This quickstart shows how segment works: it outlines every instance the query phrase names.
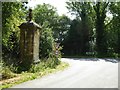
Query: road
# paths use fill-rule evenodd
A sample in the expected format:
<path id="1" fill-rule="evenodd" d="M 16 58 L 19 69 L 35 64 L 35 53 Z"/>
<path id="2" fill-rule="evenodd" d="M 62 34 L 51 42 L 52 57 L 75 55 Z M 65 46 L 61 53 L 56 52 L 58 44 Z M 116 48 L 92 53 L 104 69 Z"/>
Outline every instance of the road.
<path id="1" fill-rule="evenodd" d="M 74 59 L 66 58 L 62 58 L 62 61 L 67 62 L 70 64 L 70 67 L 69 67 L 63 71 L 59 71 L 55 73 L 45 76 L 41 78 L 25 82 L 21 84 L 17 85 L 11 88 L 118 88 L 118 64 L 114 59 L 114 62 L 110 62 L 110 60 L 98 59 L 82 59 L 72 58 Z"/>

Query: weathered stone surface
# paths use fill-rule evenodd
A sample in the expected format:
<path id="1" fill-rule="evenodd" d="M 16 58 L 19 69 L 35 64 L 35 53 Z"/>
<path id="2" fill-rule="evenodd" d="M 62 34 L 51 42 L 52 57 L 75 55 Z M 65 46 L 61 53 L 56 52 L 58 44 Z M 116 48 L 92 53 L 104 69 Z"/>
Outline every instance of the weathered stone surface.
<path id="1" fill-rule="evenodd" d="M 39 60 L 39 40 L 40 34 L 38 30 L 34 32 L 34 46 L 33 51 L 34 49 L 33 53 L 33 57 L 35 62 L 38 62 Z"/>
<path id="2" fill-rule="evenodd" d="M 20 29 L 20 55 L 22 62 L 30 62 L 31 63 L 40 61 L 39 60 L 39 39 L 40 35 L 39 31 L 41 28 L 39 25 L 32 21 L 30 21 L 22 23 L 19 27 Z"/>

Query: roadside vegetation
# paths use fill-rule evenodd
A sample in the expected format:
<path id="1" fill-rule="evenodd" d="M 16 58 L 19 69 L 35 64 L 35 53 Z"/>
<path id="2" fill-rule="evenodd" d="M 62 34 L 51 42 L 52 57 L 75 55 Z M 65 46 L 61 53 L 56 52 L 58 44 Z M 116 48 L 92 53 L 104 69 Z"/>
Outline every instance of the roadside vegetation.
<path id="1" fill-rule="evenodd" d="M 1 88 L 7 88 L 19 83 L 34 79 L 40 77 L 41 77 L 50 73 L 65 69 L 68 65 L 67 63 L 64 63 L 60 61 L 61 57 L 61 52 L 59 51 L 63 48 L 55 41 L 55 39 L 53 36 L 53 28 L 51 24 L 54 22 L 48 22 L 47 19 L 53 20 L 52 17 L 59 18 L 61 18 L 54 9 L 52 10 L 51 8 L 55 8 L 53 6 L 49 5 L 42 5 L 38 6 L 38 10 L 33 10 L 34 13 L 33 20 L 42 26 L 42 30 L 40 32 L 40 46 L 39 51 L 40 62 L 36 64 L 32 64 L 29 69 L 26 67 L 22 67 L 20 64 L 20 59 L 19 61 L 20 55 L 20 47 L 19 43 L 20 37 L 20 31 L 18 27 L 20 24 L 24 22 L 28 13 L 28 7 L 26 6 L 27 2 L 2 2 L 2 13 L 4 17 L 3 16 L 2 24 L 3 26 L 2 31 L 3 29 L 2 36 L 2 59 L 0 65 L 2 67 L 0 70 L 2 78 L 0 81 L 2 84 Z M 43 14 L 46 13 L 49 11 L 51 13 L 49 17 Z M 37 12 L 41 10 L 45 12 L 43 13 L 39 12 Z M 41 21 L 40 20 L 37 16 L 39 14 Z M 41 14 L 43 16 L 40 16 Z M 28 69 L 25 69 L 26 68 Z"/>
<path id="2" fill-rule="evenodd" d="M 0 70 L 2 73 L 2 79 L 0 82 L 4 82 L 5 80 L 5 83 L 3 83 L 2 87 L 6 88 L 18 83 L 33 79 L 39 77 L 37 76 L 42 76 L 55 71 L 60 70 L 68 66 L 68 64 L 60 62 L 60 58 L 63 56 L 64 57 L 91 57 L 96 58 L 94 57 L 103 58 L 115 58 L 119 59 L 120 57 L 120 6 L 120 2 L 94 2 L 96 3 L 90 2 L 80 2 L 76 0 L 75 2 L 68 0 L 70 1 L 66 2 L 67 6 L 66 7 L 72 15 L 76 16 L 74 17 L 76 18 L 72 19 L 65 15 L 58 15 L 57 10 L 56 8 L 51 5 L 45 3 L 41 5 L 41 4 L 37 5 L 33 10 L 33 21 L 39 24 L 42 28 L 40 31 L 40 40 L 39 47 L 40 45 L 39 51 L 40 63 L 32 65 L 31 66 L 27 71 L 23 67 L 19 66 L 20 62 L 19 57 L 20 59 L 20 43 L 19 45 L 20 37 L 20 29 L 17 27 L 26 20 L 26 16 L 28 12 L 27 2 L 2 2 L 2 55 L 2 59 L 0 65 L 1 63 L 2 69 Z M 18 82 L 17 81 L 11 78 L 15 78 L 19 79 Z M 12 79 L 9 83 L 8 79 Z"/>
<path id="3" fill-rule="evenodd" d="M 54 67 L 54 68 L 50 66 L 49 62 L 46 62 L 42 61 L 41 63 L 33 65 L 32 66 L 29 71 L 24 71 L 20 73 L 17 73 L 13 72 L 13 71 L 11 66 L 11 70 L 9 67 L 5 66 L 3 66 L 2 70 L 0 72 L 2 72 L 2 80 L 0 80 L 0 82 L 2 85 L 1 84 L 0 89 L 7 88 L 11 87 L 12 86 L 26 81 L 31 80 L 42 77 L 43 76 L 47 75 L 51 73 L 55 73 L 55 72 L 63 70 L 69 66 L 70 65 L 64 62 L 60 62 L 60 64 Z"/>

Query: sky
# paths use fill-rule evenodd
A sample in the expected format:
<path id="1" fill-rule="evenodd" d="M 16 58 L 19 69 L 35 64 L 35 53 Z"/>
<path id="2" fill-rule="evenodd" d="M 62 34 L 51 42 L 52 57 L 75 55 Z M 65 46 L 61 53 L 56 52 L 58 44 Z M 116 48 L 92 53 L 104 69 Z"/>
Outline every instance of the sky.
<path id="1" fill-rule="evenodd" d="M 65 2 L 69 0 L 28 0 L 29 4 L 28 2 L 28 6 L 29 6 L 33 8 L 38 4 L 43 4 L 44 3 L 49 4 L 53 6 L 57 9 L 58 14 L 60 15 L 64 14 L 71 18 L 72 18 L 71 14 L 69 13 L 68 12 L 67 8 L 66 7 L 66 3 Z"/>
<path id="2" fill-rule="evenodd" d="M 28 6 L 33 8 L 38 4 L 43 4 L 44 3 L 49 4 L 53 6 L 57 9 L 58 14 L 61 16 L 63 14 L 67 15 L 69 18 L 73 19 L 76 17 L 74 16 L 69 13 L 67 12 L 69 12 L 67 8 L 66 9 L 67 4 L 66 6 L 66 1 L 69 1 L 67 0 L 28 0 Z M 111 18 L 112 18 L 112 15 L 109 13 L 107 13 L 107 16 Z"/>

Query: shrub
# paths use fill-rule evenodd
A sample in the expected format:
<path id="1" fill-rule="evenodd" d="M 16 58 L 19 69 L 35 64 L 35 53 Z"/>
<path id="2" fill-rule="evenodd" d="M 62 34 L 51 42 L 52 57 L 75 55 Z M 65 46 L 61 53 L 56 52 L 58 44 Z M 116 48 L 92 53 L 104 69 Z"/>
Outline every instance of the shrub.
<path id="1" fill-rule="evenodd" d="M 51 53 L 53 49 L 54 39 L 52 35 L 52 29 L 47 26 L 49 25 L 48 22 L 44 22 L 44 25 L 43 23 L 42 28 L 40 36 L 40 58 L 48 58 L 49 54 Z"/>
<path id="2" fill-rule="evenodd" d="M 60 45 L 56 43 L 53 37 L 53 32 L 51 28 L 49 28 L 49 23 L 48 22 L 44 22 L 42 28 L 41 32 L 40 36 L 41 34 L 40 39 L 40 58 L 48 58 L 52 56 L 52 58 L 60 56 L 58 57 L 60 57 L 61 53 L 60 54 L 61 47 L 58 46 Z M 58 55 L 56 55 L 56 52 L 58 52 Z"/>
<path id="3" fill-rule="evenodd" d="M 4 65 L 6 64 L 1 63 L 2 67 L 2 69 L 0 69 L 0 71 L 2 75 L 2 79 L 7 79 L 12 78 L 16 76 L 16 74 L 12 72 L 14 71 L 10 70 L 12 69 L 12 65 L 11 67 Z"/>

